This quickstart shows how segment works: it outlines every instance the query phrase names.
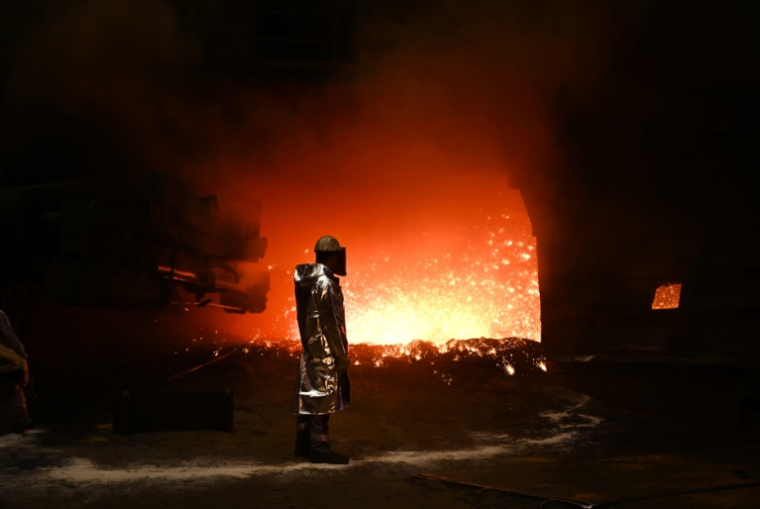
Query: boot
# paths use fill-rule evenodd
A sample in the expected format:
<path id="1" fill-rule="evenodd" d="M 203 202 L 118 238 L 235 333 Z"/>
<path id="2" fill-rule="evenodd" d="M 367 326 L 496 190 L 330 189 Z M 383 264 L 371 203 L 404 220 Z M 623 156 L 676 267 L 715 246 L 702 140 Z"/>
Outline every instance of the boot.
<path id="1" fill-rule="evenodd" d="M 309 433 L 308 429 L 298 429 L 296 437 L 295 444 L 294 456 L 299 457 L 303 457 L 308 458 L 310 455 L 310 440 Z"/>
<path id="2" fill-rule="evenodd" d="M 348 456 L 337 453 L 333 451 L 328 450 L 323 452 L 317 451 L 312 451 L 309 457 L 311 463 L 341 464 L 348 464 L 350 460 Z"/>
<path id="3" fill-rule="evenodd" d="M 309 458 L 312 463 L 345 464 L 349 463 L 348 456 L 336 453 L 330 450 L 329 439 L 329 414 L 313 415 L 309 420 L 310 441 L 309 445 L 310 451 Z"/>
<path id="4" fill-rule="evenodd" d="M 327 435 L 317 435 L 311 434 L 309 459 L 313 463 L 342 464 L 349 464 L 349 457 L 335 452 L 331 451 Z"/>

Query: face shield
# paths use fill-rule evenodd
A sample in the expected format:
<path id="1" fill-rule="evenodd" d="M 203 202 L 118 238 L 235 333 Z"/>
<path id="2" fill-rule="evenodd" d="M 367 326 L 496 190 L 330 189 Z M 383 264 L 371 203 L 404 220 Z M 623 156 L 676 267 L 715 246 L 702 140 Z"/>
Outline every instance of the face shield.
<path id="1" fill-rule="evenodd" d="M 337 254 L 337 260 L 335 269 L 334 273 L 341 276 L 347 276 L 346 269 L 346 247 L 341 247 L 338 251 L 334 252 Z"/>

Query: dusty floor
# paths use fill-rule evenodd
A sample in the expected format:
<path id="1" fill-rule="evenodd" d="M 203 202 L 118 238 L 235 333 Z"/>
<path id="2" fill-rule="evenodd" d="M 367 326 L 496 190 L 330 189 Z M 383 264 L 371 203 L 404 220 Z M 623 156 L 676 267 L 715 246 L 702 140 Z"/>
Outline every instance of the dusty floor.
<path id="1" fill-rule="evenodd" d="M 0 437 L 0 508 L 25 508 L 292 507 L 539 507 L 539 499 L 415 477 L 426 473 L 469 482 L 592 502 L 658 493 L 760 482 L 760 448 L 752 430 L 700 430 L 672 420 L 615 408 L 556 385 L 553 377 L 516 360 L 516 376 L 506 374 L 502 355 L 455 359 L 422 351 L 398 359 L 377 357 L 377 351 L 356 349 L 353 356 L 361 363 L 352 367 L 353 401 L 350 409 L 332 418 L 332 448 L 352 456 L 349 466 L 314 465 L 292 457 L 294 418 L 288 413 L 296 360 L 285 348 L 259 346 L 177 379 L 175 389 L 235 389 L 235 423 L 233 432 L 188 432 L 112 435 L 110 391 L 84 389 L 83 380 L 72 380 L 68 386 L 40 388 L 40 401 L 33 413 L 37 426 L 25 434 Z M 757 508 L 760 486 L 617 503 L 618 508 L 726 507 Z"/>

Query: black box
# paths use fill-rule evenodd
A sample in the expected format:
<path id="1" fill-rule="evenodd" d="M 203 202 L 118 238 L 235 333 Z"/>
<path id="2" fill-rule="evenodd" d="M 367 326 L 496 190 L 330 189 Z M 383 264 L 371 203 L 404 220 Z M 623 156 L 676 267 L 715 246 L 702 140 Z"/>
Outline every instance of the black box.
<path id="1" fill-rule="evenodd" d="M 143 432 L 204 430 L 231 431 L 233 426 L 234 393 L 228 389 L 221 391 L 136 392 L 132 391 L 124 391 L 116 394 L 115 399 L 113 423 L 113 433 L 122 434 Z"/>

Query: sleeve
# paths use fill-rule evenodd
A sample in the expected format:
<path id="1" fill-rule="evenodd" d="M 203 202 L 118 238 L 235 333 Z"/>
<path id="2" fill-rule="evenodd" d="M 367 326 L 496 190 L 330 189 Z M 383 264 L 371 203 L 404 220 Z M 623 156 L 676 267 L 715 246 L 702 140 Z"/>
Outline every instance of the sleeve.
<path id="1" fill-rule="evenodd" d="M 338 365 L 344 365 L 348 363 L 348 347 L 346 335 L 343 305 L 331 283 L 326 283 L 320 288 L 319 297 L 319 310 L 322 321 L 322 331 L 327 341 L 331 351 L 338 362 Z"/>

